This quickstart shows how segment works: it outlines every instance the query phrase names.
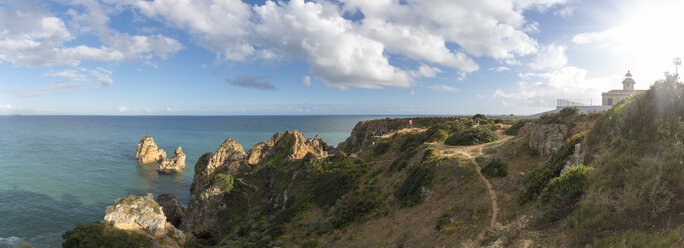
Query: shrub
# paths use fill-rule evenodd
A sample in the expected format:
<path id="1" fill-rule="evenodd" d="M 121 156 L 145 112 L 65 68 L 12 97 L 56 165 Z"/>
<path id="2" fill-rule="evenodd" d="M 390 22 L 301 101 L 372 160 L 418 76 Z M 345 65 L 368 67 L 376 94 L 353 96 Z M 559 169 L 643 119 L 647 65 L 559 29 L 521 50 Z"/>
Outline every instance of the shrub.
<path id="1" fill-rule="evenodd" d="M 61 246 L 65 248 L 92 247 L 129 247 L 133 248 L 140 247 L 150 247 L 151 241 L 143 235 L 132 231 L 116 230 L 118 229 L 108 228 L 102 221 L 89 224 L 76 224 L 74 229 L 66 232 L 61 236 L 64 240 Z"/>
<path id="2" fill-rule="evenodd" d="M 423 200 L 423 196 L 422 192 L 424 187 L 428 186 L 432 181 L 434 174 L 432 169 L 424 166 L 414 166 L 409 169 L 406 178 L 398 189 L 394 193 L 395 197 L 399 200 L 402 206 L 410 207 L 415 205 L 419 203 Z"/>
<path id="3" fill-rule="evenodd" d="M 484 127 L 474 127 L 476 128 L 471 128 L 460 131 L 449 137 L 445 142 L 445 144 L 450 145 L 474 145 L 492 142 L 502 138 L 488 128 Z"/>
<path id="4" fill-rule="evenodd" d="M 622 234 L 614 234 L 608 237 L 595 241 L 592 247 L 676 247 L 682 244 L 682 238 L 679 227 L 669 232 L 660 234 L 658 233 L 652 234 L 636 231 L 628 231 Z"/>
<path id="5" fill-rule="evenodd" d="M 522 127 L 524 127 L 525 124 L 532 121 L 533 120 L 524 119 L 516 121 L 511 127 L 510 127 L 504 131 L 504 134 L 512 136 L 516 136 L 519 132 Z"/>
<path id="6" fill-rule="evenodd" d="M 382 141 L 380 142 L 378 142 L 373 148 L 373 153 L 376 155 L 380 155 L 384 154 L 391 148 L 391 144 L 390 142 Z"/>
<path id="7" fill-rule="evenodd" d="M 551 180 L 540 195 L 541 203 L 549 207 L 549 217 L 555 220 L 556 219 L 567 216 L 574 207 L 577 202 L 584 191 L 584 187 L 587 181 L 587 173 L 589 168 L 587 168 L 582 165 L 578 165 L 567 169 L 562 175 Z"/>
<path id="8" fill-rule="evenodd" d="M 481 172 L 485 175 L 491 177 L 506 177 L 508 174 L 508 165 L 504 162 L 499 159 L 493 159 L 483 167 L 482 166 Z"/>
<path id="9" fill-rule="evenodd" d="M 361 220 L 366 216 L 371 213 L 382 203 L 382 199 L 379 196 L 381 191 L 375 187 L 367 187 L 365 189 L 347 194 L 339 201 L 334 206 L 334 210 L 332 211 L 332 215 L 329 220 L 333 227 L 338 228 L 344 227 L 351 223 Z"/>
<path id="10" fill-rule="evenodd" d="M 333 204 L 338 199 L 357 185 L 358 178 L 367 173 L 368 169 L 363 162 L 359 160 L 352 162 L 347 157 L 338 161 L 333 161 L 329 160 L 322 163 L 319 168 L 316 168 L 312 176 L 312 196 L 314 203 L 322 207 L 329 206 Z"/>

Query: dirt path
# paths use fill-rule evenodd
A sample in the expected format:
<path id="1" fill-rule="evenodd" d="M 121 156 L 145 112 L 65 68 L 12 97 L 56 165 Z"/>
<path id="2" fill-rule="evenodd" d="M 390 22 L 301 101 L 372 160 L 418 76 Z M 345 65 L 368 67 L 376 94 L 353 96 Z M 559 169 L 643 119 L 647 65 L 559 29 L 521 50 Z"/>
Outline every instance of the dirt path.
<path id="1" fill-rule="evenodd" d="M 499 210 L 497 200 L 496 193 L 487 178 L 481 173 L 481 169 L 475 159 L 483 154 L 483 148 L 486 146 L 493 146 L 506 141 L 514 136 L 508 136 L 503 134 L 503 131 L 499 130 L 498 134 L 502 136 L 503 138 L 497 141 L 488 143 L 470 146 L 451 146 L 447 145 L 442 142 L 432 143 L 433 147 L 442 151 L 451 151 L 448 153 L 443 153 L 446 157 L 455 156 L 461 156 L 469 159 L 475 165 L 478 176 L 483 180 L 487 188 L 488 193 L 490 197 L 492 208 L 492 217 L 490 220 L 489 227 L 482 230 L 478 235 L 474 243 L 477 247 L 484 237 L 486 231 L 492 228 L 496 223 Z"/>

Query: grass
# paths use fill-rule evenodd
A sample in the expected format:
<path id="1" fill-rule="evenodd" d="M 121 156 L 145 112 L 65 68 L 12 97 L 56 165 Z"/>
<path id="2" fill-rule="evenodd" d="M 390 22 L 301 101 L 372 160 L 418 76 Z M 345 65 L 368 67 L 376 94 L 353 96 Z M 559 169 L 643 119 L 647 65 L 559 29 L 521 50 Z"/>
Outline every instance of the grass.
<path id="1" fill-rule="evenodd" d="M 150 247 L 151 243 L 151 240 L 143 235 L 132 231 L 116 230 L 118 229 L 108 228 L 103 222 L 95 222 L 90 224 L 76 224 L 74 229 L 66 232 L 62 235 L 64 242 L 62 243 L 62 247 L 67 248 L 90 247 L 126 247 L 137 248 Z"/>
<path id="2" fill-rule="evenodd" d="M 411 167 L 407 173 L 407 176 L 399 188 L 395 191 L 394 196 L 398 199 L 402 206 L 409 207 L 416 205 L 423 201 L 423 196 L 422 192 L 423 188 L 427 186 L 431 183 L 434 176 L 432 169 L 421 165 L 418 165 Z"/>
<path id="3" fill-rule="evenodd" d="M 481 172 L 485 175 L 489 177 L 504 177 L 508 176 L 509 171 L 508 166 L 506 163 L 501 160 L 497 158 L 498 159 L 493 159 L 486 164 L 486 165 L 481 168 Z"/>

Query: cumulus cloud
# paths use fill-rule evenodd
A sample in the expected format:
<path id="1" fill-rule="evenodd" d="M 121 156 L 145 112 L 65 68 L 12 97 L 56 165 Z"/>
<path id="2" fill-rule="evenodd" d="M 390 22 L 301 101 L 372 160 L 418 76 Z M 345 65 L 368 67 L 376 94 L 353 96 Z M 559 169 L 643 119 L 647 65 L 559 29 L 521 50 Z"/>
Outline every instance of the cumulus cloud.
<path id="1" fill-rule="evenodd" d="M 555 10 L 553 13 L 554 15 L 562 17 L 569 17 L 573 15 L 574 13 L 574 8 L 568 6 L 561 9 Z"/>
<path id="2" fill-rule="evenodd" d="M 557 99 L 585 99 L 585 101 L 592 99 L 594 104 L 600 103 L 599 97 L 601 93 L 613 88 L 620 87 L 621 75 L 614 75 L 603 77 L 587 77 L 588 71 L 584 69 L 575 67 L 567 66 L 551 72 L 543 73 L 533 73 L 521 74 L 521 81 L 517 83 L 517 88 L 512 91 L 505 91 L 501 89 L 497 89 L 494 93 L 494 97 L 519 101 L 524 105 L 534 107 L 538 107 L 551 108 L 555 107 Z"/>
<path id="3" fill-rule="evenodd" d="M 539 51 L 536 56 L 534 60 L 529 65 L 529 67 L 535 70 L 557 69 L 562 67 L 567 64 L 567 57 L 565 53 L 566 47 L 561 45 L 550 44 Z"/>
<path id="4" fill-rule="evenodd" d="M 159 35 L 155 36 L 133 36 L 110 29 L 107 25 L 109 17 L 100 2 L 89 0 L 78 1 L 69 4 L 84 8 L 82 13 L 71 7 L 65 15 L 58 16 L 42 8 L 43 4 L 32 1 L 9 0 L 6 4 L 0 6 L 0 34 L 0 60 L 11 62 L 16 65 L 39 66 L 75 66 L 86 60 L 102 61 L 106 62 L 150 60 L 154 55 L 164 58 L 178 51 L 182 46 L 176 40 Z M 71 45 L 67 43 L 84 34 L 96 34 L 103 44 L 99 46 Z M 68 26 L 62 18 L 68 18 L 75 30 L 68 30 Z"/>
<path id="5" fill-rule="evenodd" d="M 410 71 L 410 75 L 413 77 L 418 78 L 420 77 L 425 78 L 432 78 L 436 76 L 436 74 L 442 72 L 439 68 L 427 66 L 428 65 L 422 65 L 417 69 L 419 70 Z"/>
<path id="6" fill-rule="evenodd" d="M 120 106 L 117 108 L 118 112 L 123 112 L 121 113 L 125 112 L 128 112 L 130 109 L 126 106 Z"/>
<path id="7" fill-rule="evenodd" d="M 245 88 L 250 88 L 268 90 L 276 90 L 276 87 L 262 78 L 254 75 L 243 74 L 235 77 L 235 79 L 227 80 L 230 84 L 240 87 Z"/>
<path id="8" fill-rule="evenodd" d="M 110 86 L 114 83 L 111 77 L 112 72 L 103 68 L 97 68 L 97 70 L 92 70 L 91 69 L 90 74 L 95 77 L 95 79 L 98 85 L 106 87 Z"/>
<path id="9" fill-rule="evenodd" d="M 220 54 L 221 59 L 231 61 L 247 61 L 251 59 L 274 60 L 288 60 L 300 59 L 306 61 L 311 75 L 330 87 L 342 89 L 358 88 L 411 87 L 414 83 L 414 78 L 427 75 L 419 71 L 408 71 L 390 63 L 390 56 L 399 55 L 420 63 L 428 63 L 457 70 L 462 75 L 480 69 L 471 57 L 491 57 L 501 61 L 515 61 L 516 57 L 537 53 L 538 47 L 537 41 L 526 33 L 537 31 L 538 23 L 526 19 L 522 13 L 530 10 L 543 11 L 566 2 L 566 0 L 515 0 L 457 1 L 367 1 L 363 0 L 315 1 L 294 0 L 288 1 L 267 1 L 262 5 L 253 5 L 237 0 L 211 0 L 192 2 L 129 0 L 125 1 L 146 16 L 191 33 L 199 44 Z M 347 14 L 363 17 L 358 20 L 346 19 Z"/>
<path id="10" fill-rule="evenodd" d="M 50 88 L 55 89 L 63 89 L 78 88 L 82 86 L 83 84 L 79 82 L 64 82 L 60 83 L 55 83 L 50 86 Z"/>
<path id="11" fill-rule="evenodd" d="M 432 85 L 427 87 L 429 88 L 436 91 L 445 92 L 459 92 L 460 90 L 456 88 L 446 85 Z"/>

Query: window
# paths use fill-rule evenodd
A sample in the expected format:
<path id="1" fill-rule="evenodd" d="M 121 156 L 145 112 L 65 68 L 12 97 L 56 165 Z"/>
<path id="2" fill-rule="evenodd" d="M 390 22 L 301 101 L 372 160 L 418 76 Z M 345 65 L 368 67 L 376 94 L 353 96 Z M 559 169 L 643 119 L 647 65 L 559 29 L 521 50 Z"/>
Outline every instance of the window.
<path id="1" fill-rule="evenodd" d="M 613 99 L 612 98 L 608 98 L 607 101 L 607 105 L 613 105 Z"/>

